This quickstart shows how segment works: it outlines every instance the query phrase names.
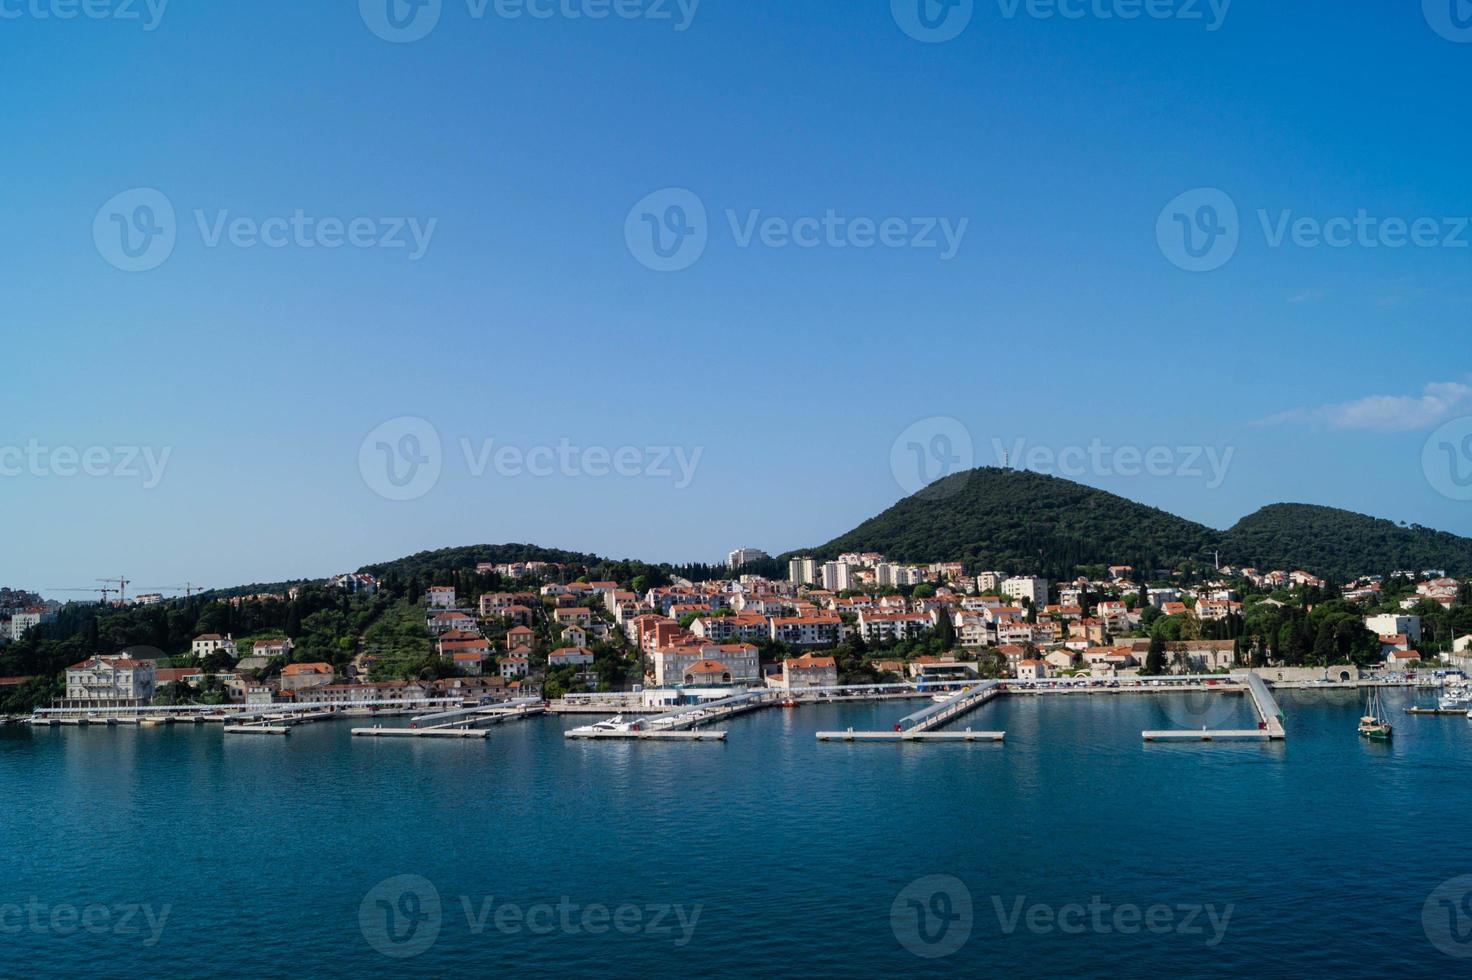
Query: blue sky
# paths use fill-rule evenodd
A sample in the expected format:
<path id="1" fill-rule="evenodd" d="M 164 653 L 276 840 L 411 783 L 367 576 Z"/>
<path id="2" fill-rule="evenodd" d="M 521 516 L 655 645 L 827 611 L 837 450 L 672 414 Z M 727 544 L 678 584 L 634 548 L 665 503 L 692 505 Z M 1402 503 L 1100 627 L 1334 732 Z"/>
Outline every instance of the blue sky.
<path id="1" fill-rule="evenodd" d="M 50 17 L 65 0 L 7 0 L 0 24 L 0 85 L 7 94 L 0 182 L 5 381 L 0 382 L 0 446 L 108 450 L 94 477 L 0 455 L 1 583 L 47 588 L 125 572 L 141 585 L 230 584 L 336 572 L 429 547 L 518 540 L 653 560 L 713 560 L 739 544 L 784 551 L 843 532 L 905 494 L 908 442 L 984 465 L 1004 446 L 1169 449 L 1168 475 L 1120 475 L 1117 452 L 1085 465 L 1079 479 L 1220 527 L 1280 499 L 1323 503 L 1472 534 L 1472 505 L 1429 477 L 1422 453 L 1437 427 L 1472 414 L 1467 324 L 1472 295 L 1468 180 L 1470 36 L 1421 5 L 1234 2 L 1219 19 L 1206 2 L 1162 2 L 1169 18 L 1120 19 L 1130 0 L 1092 0 L 1081 18 L 1037 17 L 1005 0 L 976 0 L 958 37 L 929 44 L 906 35 L 888 0 L 703 0 L 688 18 L 673 1 L 623 0 L 640 18 L 571 18 L 599 0 L 561 0 L 550 18 L 475 16 L 465 0 L 446 0 L 426 37 L 392 44 L 368 28 L 379 0 L 231 5 L 178 1 L 140 19 Z M 704 252 L 680 271 L 653 271 L 635 242 L 647 219 L 664 226 L 672 187 L 703 207 Z M 1235 249 L 1211 271 L 1185 271 L 1168 229 L 1200 219 L 1204 187 L 1235 207 Z M 415 453 L 400 418 L 423 419 L 439 442 L 438 475 L 411 500 L 386 499 L 372 462 Z M 155 189 L 173 210 L 174 246 L 154 269 L 129 272 L 115 236 L 140 219 L 138 188 Z M 1431 219 L 1436 247 L 1315 244 L 1314 227 L 1363 212 L 1375 221 Z M 498 447 L 635 447 L 621 477 L 592 462 L 540 478 L 482 453 Z M 832 212 L 846 230 L 811 247 L 772 244 Z M 366 220 L 363 246 L 328 247 L 319 220 Z M 249 242 L 299 212 L 317 229 L 276 248 Z M 928 228 L 964 223 L 954 257 L 917 244 Z M 864 223 L 897 219 L 896 247 L 856 247 Z M 1219 480 L 1193 471 L 1190 446 L 1230 460 Z M 118 447 L 169 453 L 155 482 Z M 1304 217 L 1316 223 L 1274 244 L 1272 229 Z M 428 232 L 419 249 L 397 218 Z M 743 245 L 742 228 L 778 221 Z M 675 449 L 696 465 L 682 480 Z"/>

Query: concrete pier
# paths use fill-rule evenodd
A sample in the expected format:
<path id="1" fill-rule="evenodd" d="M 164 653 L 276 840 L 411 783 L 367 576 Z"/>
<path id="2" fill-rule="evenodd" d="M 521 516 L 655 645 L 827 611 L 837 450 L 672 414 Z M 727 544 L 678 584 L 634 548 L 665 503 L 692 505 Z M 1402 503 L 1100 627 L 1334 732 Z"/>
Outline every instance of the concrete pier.
<path id="1" fill-rule="evenodd" d="M 859 731 L 849 730 L 841 732 L 818 732 L 817 737 L 818 741 L 871 742 L 937 742 L 950 741 L 999 743 L 1005 741 L 1005 732 L 975 731 L 967 729 L 963 731 L 931 732 L 920 731 L 892 732 Z"/>

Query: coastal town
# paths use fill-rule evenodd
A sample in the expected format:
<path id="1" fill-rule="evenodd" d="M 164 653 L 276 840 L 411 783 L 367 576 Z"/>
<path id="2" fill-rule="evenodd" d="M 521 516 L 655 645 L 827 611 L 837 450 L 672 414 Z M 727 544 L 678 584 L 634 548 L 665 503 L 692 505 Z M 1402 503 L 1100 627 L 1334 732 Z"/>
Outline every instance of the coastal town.
<path id="1" fill-rule="evenodd" d="M 1332 583 L 1305 571 L 1220 567 L 1187 581 L 1172 573 L 1114 564 L 1068 581 L 968 568 L 961 562 L 905 564 L 871 552 L 788 559 L 784 578 L 747 571 L 776 562 L 757 548 L 731 551 L 718 578 L 653 585 L 637 581 L 589 580 L 584 569 L 550 561 L 484 562 L 426 585 L 395 583 L 411 630 L 421 630 L 431 663 L 397 677 L 392 655 L 359 641 L 328 659 L 313 655 L 302 626 L 238 638 L 233 632 L 199 632 L 181 651 L 97 650 L 66 668 L 47 707 L 77 711 L 188 704 L 382 709 L 438 701 L 472 705 L 508 699 L 561 700 L 600 693 L 638 694 L 649 705 L 699 702 L 746 690 L 813 691 L 869 684 L 931 684 L 994 679 L 1027 682 L 1063 677 L 1108 682 L 1154 676 L 1222 674 L 1245 668 L 1269 669 L 1276 680 L 1404 680 L 1420 671 L 1472 673 L 1472 587 L 1433 568 Z M 203 599 L 238 611 L 259 604 L 295 604 L 311 589 L 345 604 L 376 598 L 386 584 L 367 571 L 274 592 Z M 0 590 L 0 634 L 13 643 L 53 628 L 65 606 L 27 591 Z M 110 602 L 112 609 L 176 603 L 155 594 Z M 0 698 L 37 682 L 36 676 L 0 677 Z"/>

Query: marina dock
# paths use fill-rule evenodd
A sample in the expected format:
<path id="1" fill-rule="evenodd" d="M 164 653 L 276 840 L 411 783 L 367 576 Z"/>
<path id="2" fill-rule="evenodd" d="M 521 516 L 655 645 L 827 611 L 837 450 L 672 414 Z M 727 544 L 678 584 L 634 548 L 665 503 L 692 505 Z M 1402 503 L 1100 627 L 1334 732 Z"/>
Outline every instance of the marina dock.
<path id="1" fill-rule="evenodd" d="M 359 737 L 445 738 L 487 738 L 490 732 L 477 726 L 499 724 L 509 720 L 525 719 L 545 713 L 545 707 L 539 699 L 519 699 L 497 704 L 455 709 L 412 717 L 410 727 L 387 728 L 380 726 L 352 728 L 351 735 Z"/>
<path id="2" fill-rule="evenodd" d="M 1282 712 L 1268 687 L 1256 671 L 1249 671 L 1244 675 L 1232 675 L 1232 679 L 1244 684 L 1259 722 L 1257 729 L 1185 730 L 1143 731 L 1142 738 L 1148 742 L 1282 741 L 1286 739 Z"/>
<path id="3" fill-rule="evenodd" d="M 1005 740 L 1005 732 L 976 732 L 968 729 L 960 732 L 939 732 L 934 730 L 959 718 L 1005 692 L 1002 681 L 990 680 L 961 689 L 944 700 L 902 718 L 891 731 L 858 732 L 851 730 L 840 732 L 818 732 L 816 736 L 819 741 L 927 742 L 972 741 L 1001 742 Z"/>
<path id="4" fill-rule="evenodd" d="M 970 729 L 962 731 L 934 732 L 904 732 L 860 731 L 848 730 L 841 732 L 819 732 L 816 737 L 820 741 L 831 741 L 914 742 L 937 741 L 990 742 L 1001 742 L 1005 740 L 1005 732 L 974 731 Z"/>

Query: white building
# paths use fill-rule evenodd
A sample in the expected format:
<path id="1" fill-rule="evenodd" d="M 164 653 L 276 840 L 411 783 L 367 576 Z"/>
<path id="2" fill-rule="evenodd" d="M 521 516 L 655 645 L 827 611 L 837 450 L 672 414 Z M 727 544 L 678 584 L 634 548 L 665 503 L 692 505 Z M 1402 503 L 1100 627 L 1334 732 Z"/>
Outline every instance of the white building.
<path id="1" fill-rule="evenodd" d="M 66 669 L 66 697 L 62 707 L 121 706 L 140 706 L 152 701 L 156 687 L 154 661 L 134 660 L 118 656 L 95 656 Z"/>
<path id="2" fill-rule="evenodd" d="M 822 572 L 822 584 L 825 589 L 836 592 L 846 591 L 851 588 L 850 566 L 846 563 L 840 562 L 828 562 L 823 565 Z"/>
<path id="3" fill-rule="evenodd" d="M 729 553 L 727 561 L 728 568 L 734 570 L 754 562 L 767 560 L 771 557 L 764 550 L 755 548 L 739 548 Z"/>
<path id="4" fill-rule="evenodd" d="M 1365 627 L 1380 636 L 1395 635 L 1405 635 L 1414 643 L 1419 643 L 1422 637 L 1420 616 L 1391 614 L 1389 613 L 1365 618 Z"/>
<path id="5" fill-rule="evenodd" d="M 776 687 L 787 690 L 837 686 L 838 676 L 835 659 L 831 657 L 806 654 L 798 658 L 783 661 L 781 674 L 768 679 L 769 686 Z"/>
<path id="6" fill-rule="evenodd" d="M 789 578 L 792 582 L 802 584 L 816 584 L 817 574 L 817 565 L 815 559 L 808 557 L 790 559 L 789 566 Z"/>
<path id="7" fill-rule="evenodd" d="M 1009 578 L 1002 583 L 1002 593 L 1018 602 L 1027 599 L 1034 608 L 1040 609 L 1048 604 L 1049 587 L 1047 579 L 1027 576 Z"/>
<path id="8" fill-rule="evenodd" d="M 984 571 L 977 576 L 977 588 L 979 592 L 988 592 L 997 591 L 1006 577 L 1004 573 L 997 571 Z"/>
<path id="9" fill-rule="evenodd" d="M 770 622 L 770 639 L 797 647 L 832 647 L 838 644 L 842 622 L 840 616 L 827 614 L 773 618 Z"/>
<path id="10" fill-rule="evenodd" d="M 453 609 L 457 607 L 457 596 L 454 587 L 434 586 L 426 589 L 426 596 L 429 607 L 439 609 Z"/>
<path id="11" fill-rule="evenodd" d="M 216 652 L 223 652 L 233 658 L 236 654 L 236 649 L 233 637 L 229 635 L 223 636 L 216 634 L 204 634 L 195 638 L 192 643 L 192 654 L 197 659 L 207 657 Z"/>
<path id="12" fill-rule="evenodd" d="M 722 644 L 684 643 L 652 651 L 650 655 L 655 686 L 662 687 L 684 684 L 686 676 L 695 665 L 709 661 L 721 664 L 726 669 L 721 673 L 730 675 L 730 680 L 721 683 L 742 684 L 758 684 L 761 680 L 758 649 L 752 644 Z"/>

